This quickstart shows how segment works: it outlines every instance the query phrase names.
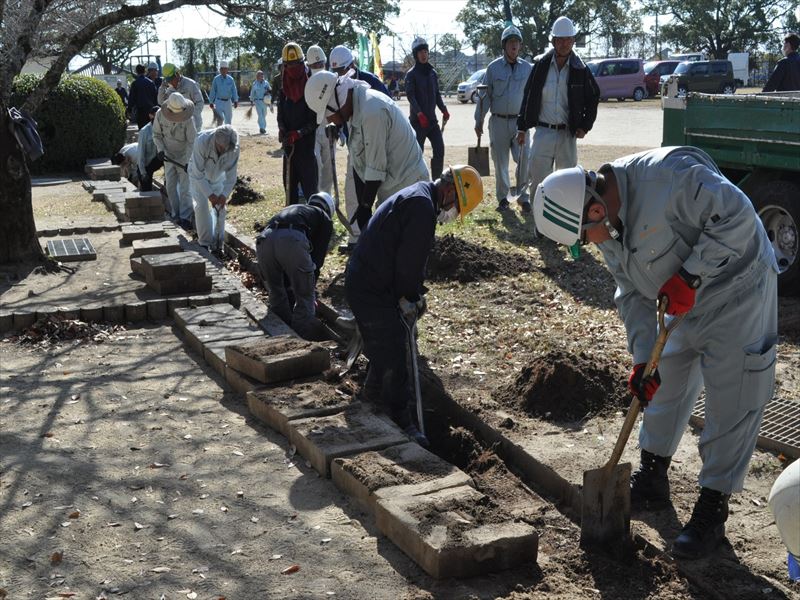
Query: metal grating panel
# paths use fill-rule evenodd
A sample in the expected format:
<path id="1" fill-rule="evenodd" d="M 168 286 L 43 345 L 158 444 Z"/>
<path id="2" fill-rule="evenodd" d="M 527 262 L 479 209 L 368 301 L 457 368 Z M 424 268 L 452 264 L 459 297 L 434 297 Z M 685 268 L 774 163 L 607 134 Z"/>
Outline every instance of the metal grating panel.
<path id="1" fill-rule="evenodd" d="M 774 398 L 767 404 L 762 421 L 757 442 L 757 446 L 764 449 L 780 452 L 789 457 L 800 458 L 800 402 L 784 398 Z M 704 427 L 704 400 L 698 400 L 689 422 L 698 427 Z"/>
<path id="2" fill-rule="evenodd" d="M 59 239 L 47 241 L 47 252 L 50 257 L 59 259 L 63 262 L 73 261 L 96 260 L 96 251 L 90 241 L 86 238 L 70 238 L 68 239 Z"/>

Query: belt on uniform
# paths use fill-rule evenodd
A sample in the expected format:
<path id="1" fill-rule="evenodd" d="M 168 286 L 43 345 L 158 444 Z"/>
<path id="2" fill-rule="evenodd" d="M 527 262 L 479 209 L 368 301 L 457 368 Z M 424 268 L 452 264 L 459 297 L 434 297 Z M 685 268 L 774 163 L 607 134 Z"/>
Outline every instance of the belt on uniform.
<path id="1" fill-rule="evenodd" d="M 274 230 L 287 229 L 300 231 L 306 234 L 308 233 L 308 228 L 304 225 L 300 224 L 284 223 L 269 223 L 268 228 Z"/>
<path id="2" fill-rule="evenodd" d="M 518 115 L 514 114 L 502 114 L 492 113 L 492 115 L 499 118 L 508 119 L 517 119 Z"/>
<path id="3" fill-rule="evenodd" d="M 542 121 L 538 121 L 536 126 L 540 126 L 556 130 L 562 130 L 566 129 L 567 125 L 565 124 L 550 124 Z"/>
<path id="4" fill-rule="evenodd" d="M 231 99 L 229 98 L 219 98 L 216 100 L 221 101 L 228 101 Z"/>

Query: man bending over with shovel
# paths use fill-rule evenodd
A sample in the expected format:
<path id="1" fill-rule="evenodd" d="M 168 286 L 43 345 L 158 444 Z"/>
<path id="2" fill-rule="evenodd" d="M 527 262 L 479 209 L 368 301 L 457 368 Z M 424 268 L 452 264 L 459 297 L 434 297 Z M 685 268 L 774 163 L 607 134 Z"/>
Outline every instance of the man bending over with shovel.
<path id="1" fill-rule="evenodd" d="M 223 125 L 214 129 L 202 131 L 197 137 L 188 170 L 191 183 L 196 226 L 199 244 L 216 255 L 222 256 L 224 239 L 226 208 L 227 201 L 235 185 L 240 151 L 237 132 L 229 125 Z"/>
<path id="2" fill-rule="evenodd" d="M 597 243 L 617 284 L 615 300 L 627 331 L 628 347 L 634 358 L 628 386 L 645 408 L 640 434 L 641 465 L 631 478 L 631 504 L 635 507 L 664 507 L 671 502 L 667 470 L 700 392 L 705 387 L 705 425 L 698 444 L 703 465 L 699 475 L 700 493 L 691 516 L 672 546 L 674 555 L 693 559 L 710 554 L 724 537 L 730 493 L 741 491 L 765 407 L 773 393 L 777 334 L 777 264 L 767 235 L 747 196 L 722 176 L 709 155 L 693 147 L 667 147 L 627 156 L 601 167 L 598 173 L 587 172 L 580 166 L 557 171 L 544 179 L 535 192 L 534 215 L 540 232 L 553 240 L 573 247 L 576 256 L 578 244 Z M 648 378 L 641 377 L 656 336 L 656 299 L 666 297 L 668 316 L 686 315 L 667 342 L 656 371 Z"/>
<path id="3" fill-rule="evenodd" d="M 412 368 L 417 376 L 415 328 L 416 321 L 425 309 L 423 284 L 427 259 L 433 245 L 436 222 L 445 223 L 468 213 L 479 204 L 483 196 L 482 180 L 476 170 L 466 165 L 448 168 L 436 182 L 419 182 L 399 191 L 382 203 L 363 230 L 347 267 L 345 284 L 346 296 L 363 339 L 364 353 L 370 362 L 363 394 L 371 401 L 383 399 L 393 420 L 421 445 L 428 446 L 421 415 L 418 376 L 414 381 L 417 397 L 419 429 L 414 423 L 410 407 L 413 397 L 409 384 L 406 356 L 410 350 L 412 357 Z"/>

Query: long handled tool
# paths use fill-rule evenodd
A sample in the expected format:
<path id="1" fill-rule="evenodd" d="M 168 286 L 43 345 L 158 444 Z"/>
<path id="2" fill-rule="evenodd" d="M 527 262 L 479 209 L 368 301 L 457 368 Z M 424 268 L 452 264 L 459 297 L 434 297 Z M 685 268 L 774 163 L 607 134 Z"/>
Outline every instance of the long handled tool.
<path id="1" fill-rule="evenodd" d="M 286 155 L 285 153 L 286 160 L 284 173 L 285 177 L 285 206 L 289 206 L 291 203 L 291 163 L 295 147 L 294 145 L 291 145 L 291 149 Z"/>
<path id="2" fill-rule="evenodd" d="M 220 216 L 220 212 L 224 209 L 224 205 L 221 206 L 214 203 L 213 207 L 216 213 L 215 228 L 214 236 L 215 242 L 215 247 L 222 253 L 224 242 L 224 224 Z"/>
<path id="3" fill-rule="evenodd" d="M 489 147 L 481 147 L 481 135 L 477 136 L 477 147 L 468 147 L 468 164 L 477 170 L 479 174 L 483 177 L 490 175 L 489 158 Z M 484 83 L 478 86 L 479 101 L 481 109 L 481 113 L 483 116 L 483 107 L 485 96 L 485 91 L 487 87 Z"/>
<path id="4" fill-rule="evenodd" d="M 333 136 L 328 136 L 332 174 L 332 181 L 334 190 L 335 206 L 335 210 L 338 218 L 350 235 L 355 236 L 352 225 L 340 208 L 340 200 L 337 174 L 335 158 L 335 140 Z"/>
<path id="5" fill-rule="evenodd" d="M 581 547 L 608 547 L 628 539 L 630 534 L 630 485 L 631 463 L 617 465 L 640 411 L 641 405 L 638 397 L 633 397 L 631 404 L 610 458 L 602 468 L 584 471 L 582 497 Z M 674 318 L 667 328 L 664 317 L 667 306 L 667 299 L 663 298 L 659 301 L 658 312 L 659 333 L 642 377 L 650 376 L 656 369 L 669 335 L 680 323 L 682 316 Z"/>
<path id="6" fill-rule="evenodd" d="M 410 358 L 414 383 L 414 388 L 416 399 L 416 409 L 419 428 L 420 433 L 426 437 L 423 414 L 421 389 L 420 385 L 418 361 L 418 350 L 416 336 L 416 320 L 409 322 L 401 316 L 401 320 L 406 328 L 407 336 L 410 352 Z"/>

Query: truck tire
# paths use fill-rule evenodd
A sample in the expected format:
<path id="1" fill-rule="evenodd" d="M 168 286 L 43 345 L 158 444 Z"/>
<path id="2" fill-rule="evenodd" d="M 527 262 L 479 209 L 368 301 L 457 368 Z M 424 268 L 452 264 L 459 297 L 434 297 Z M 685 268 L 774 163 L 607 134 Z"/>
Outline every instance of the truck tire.
<path id="1" fill-rule="evenodd" d="M 779 280 L 779 292 L 783 295 L 800 295 L 800 185 L 789 181 L 777 180 L 767 182 L 756 188 L 752 195 L 753 204 L 766 230 L 775 253 L 780 271 Z"/>

